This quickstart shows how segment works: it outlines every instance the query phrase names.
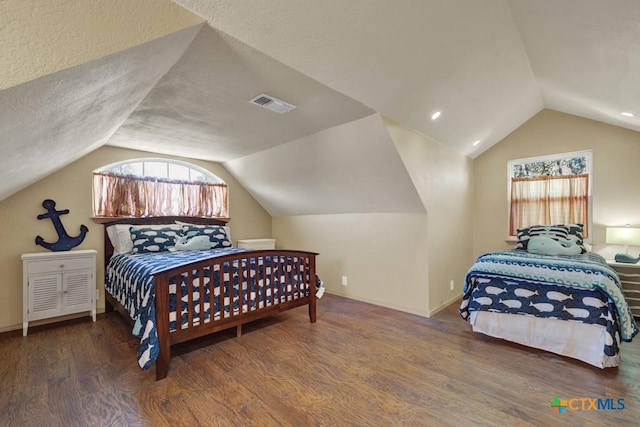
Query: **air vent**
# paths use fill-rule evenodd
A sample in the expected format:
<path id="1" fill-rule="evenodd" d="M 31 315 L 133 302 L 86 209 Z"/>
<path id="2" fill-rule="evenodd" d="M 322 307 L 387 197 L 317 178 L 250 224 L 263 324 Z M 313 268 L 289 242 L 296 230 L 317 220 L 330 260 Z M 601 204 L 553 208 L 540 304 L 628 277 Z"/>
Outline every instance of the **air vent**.
<path id="1" fill-rule="evenodd" d="M 268 95 L 264 94 L 260 94 L 249 101 L 251 103 L 267 109 L 281 114 L 286 113 L 296 108 L 294 105 L 290 104 Z"/>

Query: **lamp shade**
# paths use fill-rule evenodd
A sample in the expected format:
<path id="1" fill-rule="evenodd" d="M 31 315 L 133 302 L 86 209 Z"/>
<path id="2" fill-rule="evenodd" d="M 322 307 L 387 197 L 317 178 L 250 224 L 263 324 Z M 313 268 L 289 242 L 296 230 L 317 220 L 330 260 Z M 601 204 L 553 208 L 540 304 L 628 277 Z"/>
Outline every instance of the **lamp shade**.
<path id="1" fill-rule="evenodd" d="M 640 245 L 640 228 L 620 227 L 606 227 L 606 243 L 609 244 L 632 245 Z"/>

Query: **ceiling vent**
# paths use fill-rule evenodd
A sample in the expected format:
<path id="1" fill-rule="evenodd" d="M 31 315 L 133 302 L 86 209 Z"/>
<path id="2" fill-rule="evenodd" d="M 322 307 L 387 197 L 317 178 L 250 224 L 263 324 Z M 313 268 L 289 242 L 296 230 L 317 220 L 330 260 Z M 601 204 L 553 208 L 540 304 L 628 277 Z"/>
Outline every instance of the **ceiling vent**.
<path id="1" fill-rule="evenodd" d="M 255 97 L 249 101 L 251 103 L 267 109 L 281 114 L 286 113 L 296 108 L 295 106 L 263 93 Z"/>

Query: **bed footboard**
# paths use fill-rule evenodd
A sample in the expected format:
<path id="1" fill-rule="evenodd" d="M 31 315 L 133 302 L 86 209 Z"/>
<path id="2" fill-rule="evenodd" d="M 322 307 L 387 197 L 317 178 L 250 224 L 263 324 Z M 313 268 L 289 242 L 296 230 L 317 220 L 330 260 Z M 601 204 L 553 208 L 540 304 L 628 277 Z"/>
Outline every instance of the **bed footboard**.
<path id="1" fill-rule="evenodd" d="M 155 275 L 156 330 L 158 335 L 159 353 L 156 363 L 156 381 L 165 378 L 169 368 L 171 345 L 186 341 L 236 326 L 293 308 L 308 304 L 309 318 L 313 324 L 316 320 L 316 253 L 292 250 L 260 250 L 234 253 L 188 264 Z M 174 319 L 170 318 L 172 310 L 176 312 Z M 176 311 L 176 307 L 180 308 L 180 314 Z"/>

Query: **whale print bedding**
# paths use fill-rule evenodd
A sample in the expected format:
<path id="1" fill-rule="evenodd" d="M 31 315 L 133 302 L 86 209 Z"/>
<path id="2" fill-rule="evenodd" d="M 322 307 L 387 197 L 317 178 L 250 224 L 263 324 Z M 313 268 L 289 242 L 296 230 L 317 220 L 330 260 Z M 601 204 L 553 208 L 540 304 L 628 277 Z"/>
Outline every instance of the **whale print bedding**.
<path id="1" fill-rule="evenodd" d="M 180 319 L 181 329 L 188 328 L 187 305 L 191 304 L 197 316 L 200 298 L 204 298 L 204 322 L 209 323 L 210 301 L 214 301 L 214 320 L 218 320 L 230 312 L 246 312 L 249 306 L 253 308 L 274 304 L 310 292 L 307 287 L 298 289 L 300 281 L 296 280 L 296 275 L 302 276 L 304 266 L 294 259 L 289 262 L 272 263 L 269 255 L 239 264 L 225 263 L 222 277 L 218 272 L 214 272 L 213 289 L 214 295 L 219 296 L 221 281 L 224 289 L 233 289 L 232 295 L 224 293 L 221 307 L 218 298 L 211 298 L 210 273 L 207 269 L 203 270 L 203 278 L 199 277 L 199 271 L 195 271 L 191 280 L 199 283 L 202 279 L 205 286 L 203 296 L 196 292 L 190 295 L 187 289 L 187 277 L 180 276 L 181 315 L 176 314 L 176 280 L 169 284 L 169 328 L 171 332 L 177 329 L 176 322 Z M 142 369 L 149 369 L 158 357 L 159 348 L 156 324 L 154 275 L 181 265 L 237 252 L 246 252 L 246 249 L 232 248 L 222 248 L 202 251 L 166 252 L 135 254 L 124 254 L 113 256 L 107 265 L 105 277 L 105 289 L 121 303 L 135 322 L 133 334 L 141 340 L 138 349 L 138 363 Z M 317 290 L 321 289 L 321 282 L 317 278 Z M 194 326 L 198 325 L 199 319 L 194 317 Z M 270 286 L 270 279 L 275 282 L 274 288 Z M 283 287 L 281 283 L 292 283 Z"/>
<path id="2" fill-rule="evenodd" d="M 499 326 L 479 327 L 479 331 L 485 333 L 489 330 L 500 331 L 490 335 L 513 340 L 523 344 L 556 352 L 580 359 L 599 367 L 616 366 L 619 360 L 620 346 L 621 341 L 630 342 L 639 331 L 623 295 L 619 278 L 600 255 L 594 253 L 566 256 L 552 256 L 532 254 L 524 250 L 515 250 L 489 253 L 480 256 L 467 273 L 460 310 L 461 317 L 475 325 L 477 318 L 489 324 L 499 322 Z M 548 348 L 544 345 L 545 337 L 537 336 L 531 325 L 547 327 L 553 325 L 550 329 L 569 328 L 580 331 L 577 336 L 585 332 L 601 338 L 591 340 L 591 335 L 577 343 L 584 350 L 564 352 L 566 346 L 555 344 Z M 509 331 L 510 323 L 517 325 L 526 324 L 523 334 L 532 337 L 518 336 L 519 332 Z M 593 357 L 593 345 L 598 346 L 599 357 Z M 576 336 L 571 330 L 565 336 Z M 591 355 L 581 357 L 586 350 Z M 546 330 L 540 336 L 550 333 Z M 557 336 L 564 336 L 562 330 Z"/>

